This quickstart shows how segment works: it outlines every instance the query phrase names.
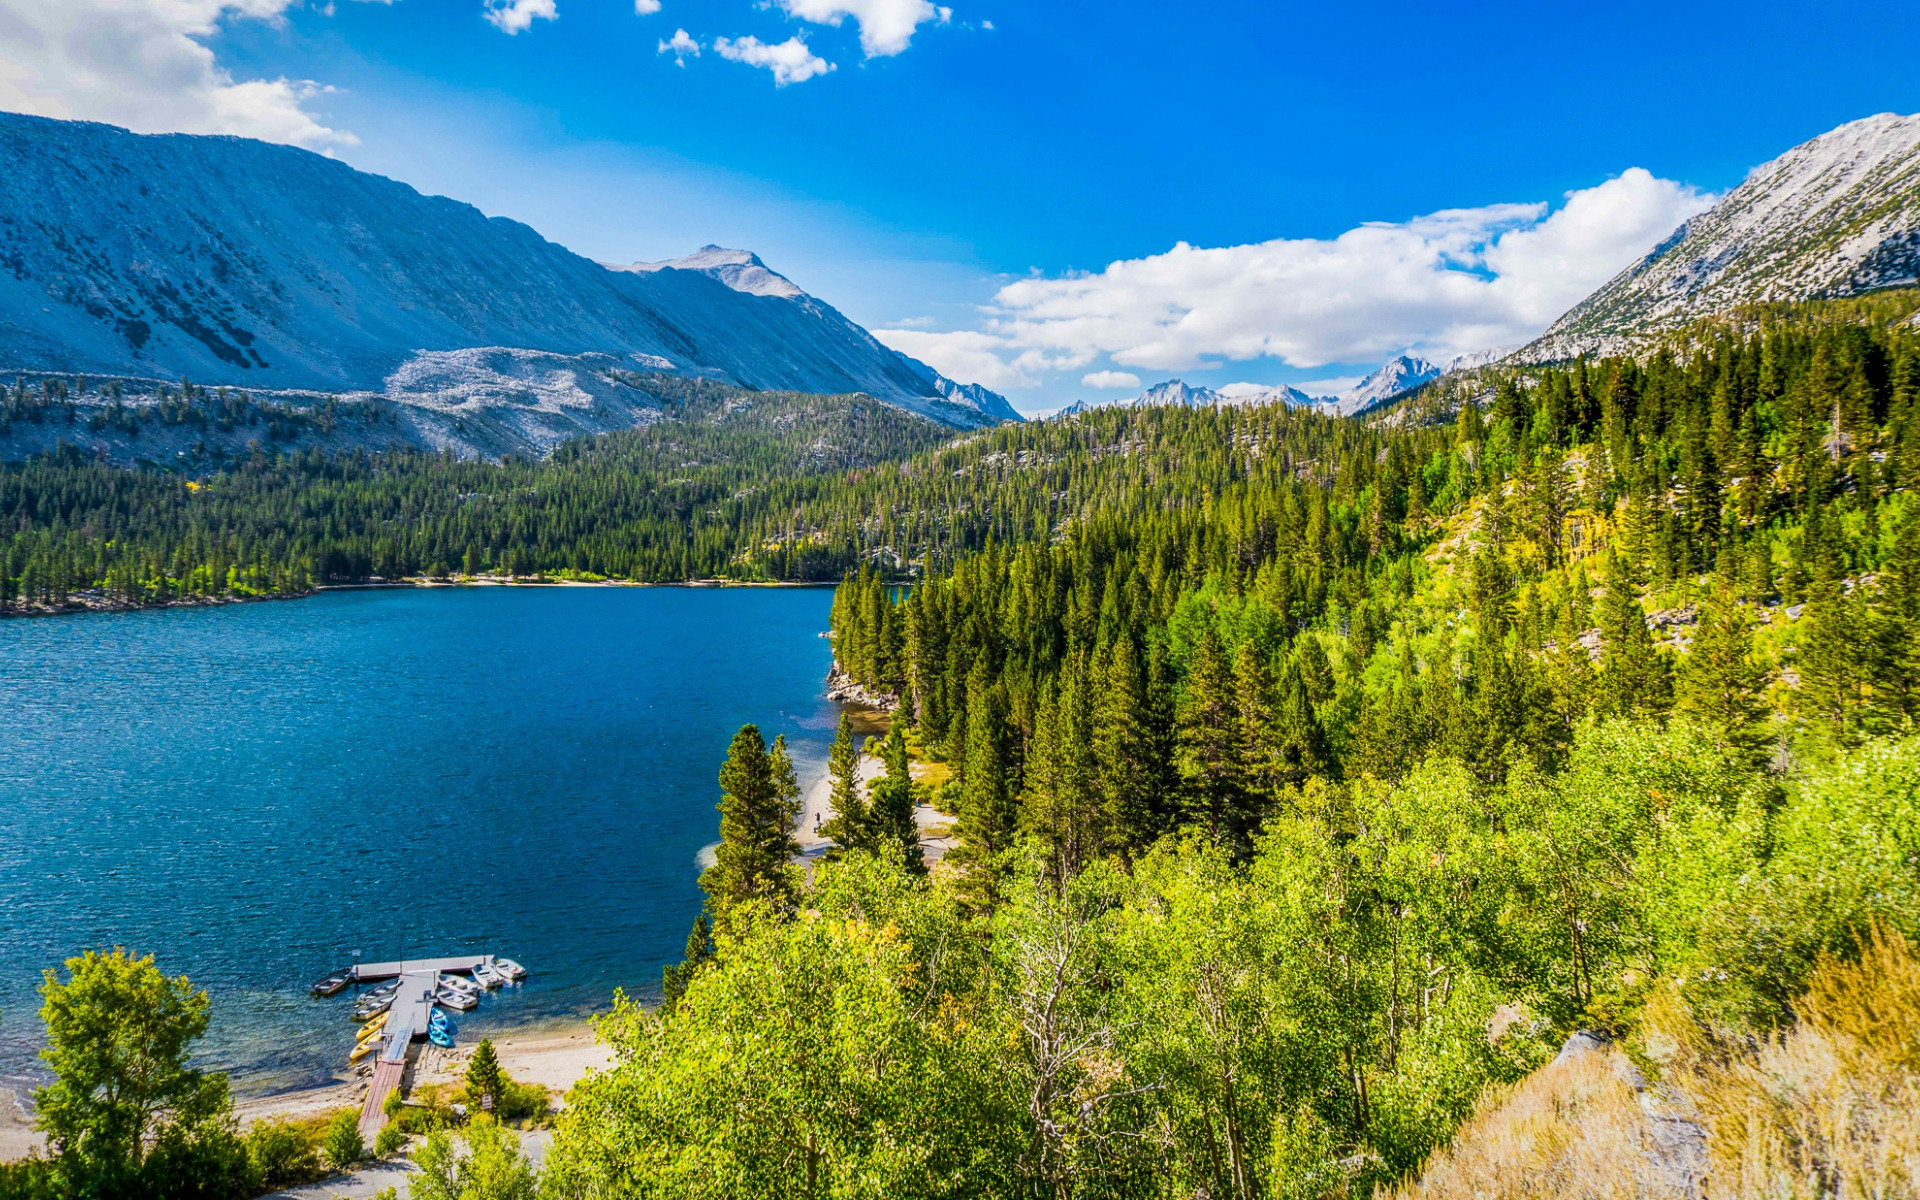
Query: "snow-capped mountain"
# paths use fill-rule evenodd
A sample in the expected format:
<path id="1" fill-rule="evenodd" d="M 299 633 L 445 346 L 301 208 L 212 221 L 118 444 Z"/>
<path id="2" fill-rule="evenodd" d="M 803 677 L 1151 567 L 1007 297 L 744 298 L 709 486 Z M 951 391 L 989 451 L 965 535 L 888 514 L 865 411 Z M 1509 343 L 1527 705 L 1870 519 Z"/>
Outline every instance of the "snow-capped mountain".
<path id="1" fill-rule="evenodd" d="M 1363 378 L 1359 384 L 1334 396 L 1314 396 L 1288 385 L 1263 386 L 1236 384 L 1220 390 L 1191 386 L 1176 378 L 1156 385 L 1136 398 L 1111 401 L 1083 400 L 1062 409 L 1058 415 L 1071 416 L 1096 407 L 1173 405 L 1196 407 L 1218 404 L 1251 405 L 1282 403 L 1292 407 L 1309 407 L 1331 416 L 1354 416 L 1368 412 L 1391 399 L 1454 370 L 1483 365 L 1506 355 L 1510 350 L 1500 349 L 1459 356 L 1441 367 L 1413 354 L 1397 355 Z"/>
<path id="2" fill-rule="evenodd" d="M 1113 400 L 1081 400 L 1060 410 L 1058 416 L 1070 416 L 1099 407 L 1146 407 L 1168 405 L 1187 407 L 1203 407 L 1218 404 L 1250 406 L 1271 403 L 1283 403 L 1297 407 L 1317 405 L 1322 400 L 1285 385 L 1266 387 L 1247 385 L 1232 385 L 1223 390 L 1192 386 L 1179 379 L 1172 379 L 1153 386 L 1137 397 Z"/>
<path id="3" fill-rule="evenodd" d="M 1345 416 L 1358 415 L 1378 406 L 1385 401 L 1439 377 L 1444 372 L 1442 368 L 1418 356 L 1402 354 L 1388 361 L 1365 377 L 1359 384 L 1334 398 L 1320 402 L 1317 407 L 1330 415 Z"/>
<path id="4" fill-rule="evenodd" d="M 525 226 L 299 149 L 233 137 L 142 136 L 108 125 L 0 115 L 0 368 L 163 378 L 254 388 L 413 395 L 416 359 L 436 378 L 455 351 L 484 350 L 579 358 L 587 375 L 605 376 L 605 355 L 633 370 L 692 373 L 755 388 L 830 393 L 862 392 L 957 427 L 978 427 L 1018 416 L 951 382 L 875 340 L 867 331 L 769 269 L 750 253 L 710 247 L 675 262 L 612 270 L 547 241 Z M 494 372 L 467 372 L 477 401 L 490 402 L 484 383 Z"/>
<path id="5" fill-rule="evenodd" d="M 1591 354 L 1631 352 L 1641 339 L 1747 303 L 1840 296 L 1920 282 L 1920 117 L 1883 114 L 1845 124 L 1759 167 L 1708 211 L 1684 224 L 1662 244 L 1555 322 L 1543 336 L 1516 355 L 1518 361 L 1539 362 Z"/>

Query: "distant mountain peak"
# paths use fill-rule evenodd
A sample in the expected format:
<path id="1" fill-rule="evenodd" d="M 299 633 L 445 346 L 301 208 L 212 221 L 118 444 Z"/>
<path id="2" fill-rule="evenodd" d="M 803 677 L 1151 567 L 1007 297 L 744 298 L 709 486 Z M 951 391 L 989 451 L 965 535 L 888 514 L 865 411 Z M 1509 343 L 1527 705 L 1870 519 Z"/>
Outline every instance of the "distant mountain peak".
<path id="1" fill-rule="evenodd" d="M 631 264 L 627 266 L 609 265 L 610 269 L 646 273 L 667 269 L 697 272 L 714 278 L 736 291 L 752 295 L 792 299 L 812 299 L 807 293 L 785 277 L 773 271 L 753 252 L 709 244 L 686 256 L 661 262 Z"/>
<path id="2" fill-rule="evenodd" d="M 1391 358 L 1366 376 L 1360 383 L 1336 397 L 1319 405 L 1321 411 L 1340 416 L 1359 415 L 1394 397 L 1439 377 L 1443 372 L 1442 368 L 1415 354 L 1408 352 Z"/>
<path id="3" fill-rule="evenodd" d="M 1920 117 L 1885 113 L 1844 124 L 1760 166 L 1708 211 L 1692 218 L 1649 253 L 1557 320 L 1543 336 L 1516 354 L 1516 361 L 1533 362 L 1633 351 L 1649 337 L 1752 303 L 1843 296 L 1920 282 Z"/>

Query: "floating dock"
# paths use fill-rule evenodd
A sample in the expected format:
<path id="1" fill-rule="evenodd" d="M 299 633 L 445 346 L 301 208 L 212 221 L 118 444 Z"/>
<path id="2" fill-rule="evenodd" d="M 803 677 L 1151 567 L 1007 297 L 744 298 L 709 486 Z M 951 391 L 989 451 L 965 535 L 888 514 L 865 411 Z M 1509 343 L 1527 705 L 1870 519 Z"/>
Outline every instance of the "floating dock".
<path id="1" fill-rule="evenodd" d="M 385 1123 L 384 1106 L 387 1096 L 400 1087 L 405 1073 L 411 1042 L 427 1036 L 440 974 L 472 974 L 479 966 L 493 964 L 493 955 L 480 955 L 356 965 L 350 973 L 358 983 L 398 979 L 399 983 L 382 1032 L 385 1041 L 375 1066 L 358 1124 L 362 1138 L 370 1143 Z"/>

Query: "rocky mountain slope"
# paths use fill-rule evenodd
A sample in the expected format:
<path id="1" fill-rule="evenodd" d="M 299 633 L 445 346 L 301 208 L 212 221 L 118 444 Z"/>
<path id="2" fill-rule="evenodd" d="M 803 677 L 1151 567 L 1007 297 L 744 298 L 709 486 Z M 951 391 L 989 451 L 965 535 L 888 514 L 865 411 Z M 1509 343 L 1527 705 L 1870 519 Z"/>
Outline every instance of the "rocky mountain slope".
<path id="1" fill-rule="evenodd" d="M 437 395 L 483 406 L 499 400 L 492 369 L 464 370 L 460 355 L 576 357 L 579 378 L 600 377 L 609 358 L 625 369 L 701 376 L 751 388 L 869 395 L 962 429 L 1018 418 L 999 396 L 960 387 L 892 349 L 746 252 L 708 247 L 683 260 L 613 269 L 578 256 L 522 225 L 298 149 L 233 137 L 143 136 L 110 126 L 0 113 L 0 368 L 175 380 L 250 388 L 381 394 L 410 403 L 422 373 L 436 380 Z"/>
<path id="2" fill-rule="evenodd" d="M 1920 282 L 1920 117 L 1883 114 L 1845 124 L 1759 167 L 1709 211 L 1689 221 L 1653 251 L 1555 322 L 1542 337 L 1513 356 L 1515 362 L 1544 362 L 1591 354 L 1629 353 L 1649 337 L 1749 303 L 1839 297 Z"/>

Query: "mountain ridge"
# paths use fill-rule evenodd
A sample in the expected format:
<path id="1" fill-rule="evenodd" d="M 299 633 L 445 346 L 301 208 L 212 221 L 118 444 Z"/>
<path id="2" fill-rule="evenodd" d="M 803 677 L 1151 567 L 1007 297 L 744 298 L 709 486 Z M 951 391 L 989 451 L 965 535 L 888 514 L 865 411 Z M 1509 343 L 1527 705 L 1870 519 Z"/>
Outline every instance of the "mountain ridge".
<path id="1" fill-rule="evenodd" d="M 1685 222 L 1644 257 L 1568 311 L 1510 361 L 1536 364 L 1598 354 L 1632 353 L 1658 335 L 1744 305 L 1771 301 L 1835 298 L 1920 282 L 1920 117 L 1883 113 L 1840 125 L 1760 165 L 1708 211 Z"/>
<path id="2" fill-rule="evenodd" d="M 760 390 L 866 394 L 960 429 L 1009 419 L 976 407 L 976 395 L 877 341 L 870 333 L 745 252 L 710 247 L 669 263 L 614 269 L 572 253 L 526 225 L 303 150 L 235 137 L 136 134 L 108 125 L 0 113 L 0 167 L 11 186 L 0 194 L 0 367 L 104 376 L 190 378 L 213 385 L 334 392 L 387 392 L 417 356 L 501 349 L 562 356 L 611 355 L 633 369 L 705 377 Z"/>

